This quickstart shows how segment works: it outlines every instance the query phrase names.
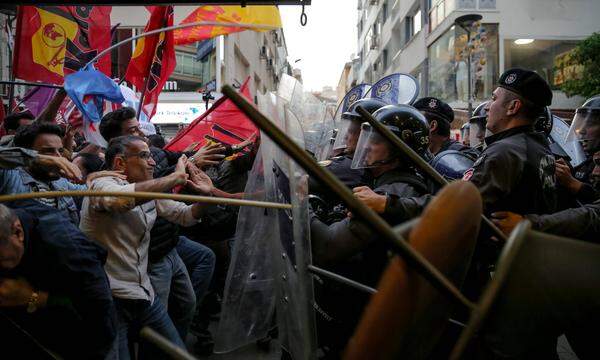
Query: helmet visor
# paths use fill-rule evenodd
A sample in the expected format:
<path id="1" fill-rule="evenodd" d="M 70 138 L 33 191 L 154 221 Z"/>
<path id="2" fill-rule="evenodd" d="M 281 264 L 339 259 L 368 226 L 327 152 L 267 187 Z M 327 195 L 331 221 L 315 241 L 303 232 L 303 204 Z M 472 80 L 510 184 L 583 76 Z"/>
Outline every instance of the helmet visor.
<path id="1" fill-rule="evenodd" d="M 471 122 L 470 121 L 469 138 L 469 146 L 472 148 L 476 148 L 482 145 L 484 141 L 486 134 L 486 129 L 484 123 L 479 121 Z"/>
<path id="2" fill-rule="evenodd" d="M 579 108 L 574 117 L 567 135 L 565 141 L 568 142 L 576 141 L 580 142 L 585 152 L 591 154 L 600 148 L 600 111 L 579 110 Z"/>
<path id="3" fill-rule="evenodd" d="M 361 129 L 352 163 L 351 168 L 355 169 L 366 168 L 372 168 L 380 166 L 388 162 L 394 157 L 391 151 L 392 145 L 367 123 L 363 123 Z"/>
<path id="4" fill-rule="evenodd" d="M 354 153 L 360 133 L 360 120 L 345 116 L 340 118 L 338 132 L 336 136 L 335 141 L 333 145 L 333 150 L 345 149 L 344 152 L 350 155 Z"/>

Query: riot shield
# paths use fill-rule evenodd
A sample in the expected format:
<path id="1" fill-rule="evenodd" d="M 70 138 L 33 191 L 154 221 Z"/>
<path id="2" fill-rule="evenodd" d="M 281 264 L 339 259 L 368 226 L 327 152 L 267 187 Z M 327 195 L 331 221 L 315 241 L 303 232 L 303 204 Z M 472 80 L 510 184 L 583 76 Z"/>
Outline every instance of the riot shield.
<path id="1" fill-rule="evenodd" d="M 307 270 L 307 265 L 311 262 L 310 239 L 310 232 L 308 226 L 308 178 L 303 169 L 294 162 L 282 151 L 268 140 L 263 153 L 267 165 L 267 156 L 271 156 L 272 171 L 268 172 L 273 176 L 266 178 L 267 197 L 279 202 L 289 201 L 294 208 L 290 211 L 277 210 L 278 214 L 279 244 L 272 246 L 275 251 L 274 258 L 278 284 L 277 319 L 281 344 L 289 352 L 293 359 L 306 359 L 315 357 L 316 343 L 314 321 L 312 279 Z M 301 124 L 289 108 L 284 104 L 284 121 L 281 127 L 290 137 L 303 146 L 303 133 Z"/>
<path id="2" fill-rule="evenodd" d="M 551 141 L 550 147 L 554 154 L 560 155 L 561 153 L 566 153 L 570 159 L 569 161 L 572 167 L 574 168 L 582 164 L 586 160 L 586 156 L 579 141 L 570 141 L 567 136 L 569 132 L 569 125 L 562 119 L 556 116 L 553 116 L 553 121 L 552 130 L 550 131 L 549 138 Z"/>
<path id="3" fill-rule="evenodd" d="M 303 170 L 289 159 L 268 137 L 262 136 L 261 146 L 246 188 L 246 197 L 292 204 L 293 210 L 284 210 L 241 208 L 238 219 L 238 227 L 225 289 L 222 313 L 216 340 L 215 352 L 228 352 L 262 338 L 266 336 L 271 326 L 275 308 L 281 343 L 294 359 L 314 358 L 316 345 L 314 322 L 312 283 L 306 267 L 311 260 L 308 220 L 307 176 Z M 289 102 L 274 94 L 258 95 L 259 110 L 266 114 L 293 139 L 302 146 L 304 141 L 301 124 L 289 109 Z"/>
<path id="4" fill-rule="evenodd" d="M 272 244 L 278 242 L 277 232 L 272 230 L 277 223 L 276 212 L 272 210 L 252 207 L 241 207 L 238 217 L 236 233 L 223 298 L 221 315 L 215 340 L 214 353 L 225 353 L 254 342 L 265 337 L 272 326 L 276 299 L 276 283 L 272 256 L 264 256 L 271 252 Z M 256 158 L 245 189 L 245 199 L 260 200 L 267 200 L 265 183 L 264 162 L 260 150 Z"/>

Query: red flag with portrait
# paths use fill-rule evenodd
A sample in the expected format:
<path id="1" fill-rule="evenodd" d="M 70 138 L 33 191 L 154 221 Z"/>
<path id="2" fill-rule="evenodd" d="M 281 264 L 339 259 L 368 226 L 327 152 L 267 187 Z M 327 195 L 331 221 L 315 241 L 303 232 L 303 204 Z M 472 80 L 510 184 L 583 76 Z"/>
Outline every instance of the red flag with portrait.
<path id="1" fill-rule="evenodd" d="M 175 68 L 176 62 L 173 37 L 173 33 L 169 31 L 141 38 L 137 43 L 133 54 L 125 75 L 125 79 L 143 92 L 143 97 L 142 110 L 150 119 L 155 114 L 159 95 L 165 83 Z M 153 6 L 151 12 L 151 16 L 149 21 L 144 30 L 144 32 L 171 26 L 173 25 L 173 6 Z"/>
<path id="2" fill-rule="evenodd" d="M 110 21 L 111 6 L 19 6 L 18 10 L 14 57 L 13 66 L 15 77 L 30 81 L 40 81 L 48 83 L 62 84 L 64 76 L 78 70 L 101 51 L 109 47 L 111 42 Z M 110 76 L 111 66 L 109 55 L 101 58 L 96 65 L 97 69 Z"/>

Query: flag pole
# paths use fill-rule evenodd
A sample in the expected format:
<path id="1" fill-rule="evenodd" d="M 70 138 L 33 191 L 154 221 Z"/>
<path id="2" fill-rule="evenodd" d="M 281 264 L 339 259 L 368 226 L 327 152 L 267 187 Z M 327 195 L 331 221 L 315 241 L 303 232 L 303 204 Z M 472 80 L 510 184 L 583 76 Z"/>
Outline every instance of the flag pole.
<path id="1" fill-rule="evenodd" d="M 138 107 L 136 116 L 138 121 L 139 121 L 140 117 L 140 115 L 144 99 L 150 76 L 150 68 L 149 70 L 144 84 L 144 88 L 140 90 L 142 91 L 141 92 Z"/>
<path id="2" fill-rule="evenodd" d="M 14 52 L 10 45 L 8 47 L 9 57 L 10 61 L 8 66 L 10 83 L 9 84 L 9 91 L 8 108 L 10 114 L 11 110 L 14 97 L 15 76 L 13 66 L 14 58 L 13 60 Z M 8 15 L 6 21 L 5 25 L 10 33 L 12 26 L 12 19 L 10 15 Z"/>
<path id="3" fill-rule="evenodd" d="M 199 26 L 213 26 L 230 27 L 265 30 L 276 30 L 281 27 L 276 26 L 255 24 L 243 23 L 215 22 L 217 21 L 202 21 L 191 23 L 181 24 L 159 29 L 157 29 L 134 36 L 123 40 L 99 52 L 96 56 L 86 63 L 86 67 L 91 64 L 97 62 L 100 58 L 116 48 L 117 48 L 134 40 L 159 33 L 192 27 Z"/>

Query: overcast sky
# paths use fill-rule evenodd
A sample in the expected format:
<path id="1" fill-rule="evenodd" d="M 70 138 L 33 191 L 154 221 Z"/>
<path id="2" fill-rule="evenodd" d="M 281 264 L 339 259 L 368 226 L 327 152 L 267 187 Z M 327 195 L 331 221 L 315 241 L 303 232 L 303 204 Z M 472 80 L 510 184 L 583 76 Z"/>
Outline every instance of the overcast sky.
<path id="1" fill-rule="evenodd" d="M 318 90 L 327 85 L 336 87 L 345 63 L 349 61 L 351 54 L 356 53 L 356 43 L 357 19 L 356 0 L 312 0 L 312 5 L 304 7 L 309 21 L 305 27 L 300 25 L 301 6 L 280 6 L 280 10 L 288 52 L 288 59 L 293 66 L 302 69 L 304 90 Z M 293 64 L 296 59 L 302 59 L 297 63 Z"/>

